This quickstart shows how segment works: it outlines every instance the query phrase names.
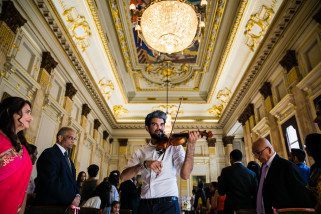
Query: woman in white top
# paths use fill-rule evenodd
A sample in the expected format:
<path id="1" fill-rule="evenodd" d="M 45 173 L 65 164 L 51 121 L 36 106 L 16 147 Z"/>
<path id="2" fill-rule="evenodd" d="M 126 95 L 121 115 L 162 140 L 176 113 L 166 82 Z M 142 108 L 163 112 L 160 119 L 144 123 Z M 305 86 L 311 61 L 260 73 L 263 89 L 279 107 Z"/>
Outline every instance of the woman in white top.
<path id="1" fill-rule="evenodd" d="M 109 183 L 109 182 L 104 181 L 98 185 L 95 190 L 91 197 L 81 206 L 84 207 L 88 207 L 100 209 L 104 209 L 109 201 L 110 201 L 110 196 L 111 186 Z"/>

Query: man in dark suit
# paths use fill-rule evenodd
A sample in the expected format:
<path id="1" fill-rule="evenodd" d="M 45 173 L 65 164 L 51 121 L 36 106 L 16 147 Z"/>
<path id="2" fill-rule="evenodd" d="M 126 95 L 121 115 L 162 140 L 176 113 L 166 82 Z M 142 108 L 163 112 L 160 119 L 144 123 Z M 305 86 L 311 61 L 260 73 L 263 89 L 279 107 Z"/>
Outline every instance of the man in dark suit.
<path id="1" fill-rule="evenodd" d="M 226 194 L 226 198 L 224 208 L 224 213 L 234 213 L 234 211 L 241 209 L 255 209 L 255 202 L 257 187 L 257 181 L 255 173 L 245 167 L 241 161 L 242 159 L 242 151 L 235 149 L 230 154 L 230 160 L 231 166 L 226 167 L 222 170 L 218 185 L 218 191 L 221 196 Z"/>
<path id="2" fill-rule="evenodd" d="M 78 188 L 76 182 L 76 177 L 75 168 L 72 162 L 69 157 L 68 150 L 71 150 L 73 145 L 76 140 L 76 131 L 69 127 L 62 127 L 58 132 L 56 136 L 56 143 L 54 146 L 43 151 L 39 158 L 37 162 L 37 177 L 35 182 L 36 186 L 36 198 L 35 203 L 39 205 L 66 205 L 64 206 L 73 205 L 78 206 L 80 202 L 80 197 Z"/>
<path id="3" fill-rule="evenodd" d="M 138 190 L 134 182 L 136 178 L 132 178 L 132 179 L 122 182 L 120 186 L 120 199 L 121 209 L 128 209 L 133 210 L 133 214 L 136 214 L 138 210 L 137 211 L 138 208 L 140 196 L 139 197 Z"/>
<path id="4" fill-rule="evenodd" d="M 312 208 L 314 205 L 306 188 L 305 187 L 301 177 L 297 168 L 293 163 L 280 157 L 274 150 L 272 146 L 268 140 L 264 138 L 260 138 L 252 144 L 252 151 L 255 157 L 262 163 L 260 180 L 257 195 L 256 209 L 258 214 L 264 213 L 268 214 L 273 212 L 272 208 L 296 208 L 294 207 Z"/>

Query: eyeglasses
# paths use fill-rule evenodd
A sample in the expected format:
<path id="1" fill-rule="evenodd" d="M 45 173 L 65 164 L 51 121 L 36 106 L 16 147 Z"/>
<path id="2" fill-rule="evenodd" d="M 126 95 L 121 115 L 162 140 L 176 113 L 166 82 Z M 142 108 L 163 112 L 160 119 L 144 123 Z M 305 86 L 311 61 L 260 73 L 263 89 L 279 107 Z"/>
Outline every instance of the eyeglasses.
<path id="1" fill-rule="evenodd" d="M 77 137 L 69 136 L 64 136 L 67 138 L 72 141 L 77 141 Z"/>
<path id="2" fill-rule="evenodd" d="M 254 156 L 260 157 L 264 151 L 266 149 L 270 147 L 266 147 L 260 151 L 254 151 L 252 152 Z"/>

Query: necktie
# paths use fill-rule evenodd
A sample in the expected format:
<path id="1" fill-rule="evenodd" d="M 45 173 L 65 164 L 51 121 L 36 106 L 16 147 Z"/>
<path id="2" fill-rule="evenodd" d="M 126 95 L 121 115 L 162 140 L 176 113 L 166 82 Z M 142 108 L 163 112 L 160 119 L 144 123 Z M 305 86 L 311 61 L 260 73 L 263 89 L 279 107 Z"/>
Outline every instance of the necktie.
<path id="1" fill-rule="evenodd" d="M 268 165 L 264 164 L 263 163 L 261 174 L 259 186 L 257 194 L 256 207 L 257 214 L 264 214 L 265 212 L 263 202 L 263 197 L 262 193 L 264 181 L 266 176 L 267 168 L 268 170 Z"/>
<path id="2" fill-rule="evenodd" d="M 70 170 L 71 172 L 71 164 L 68 153 L 69 152 L 65 151 L 64 156 L 68 164 Z"/>

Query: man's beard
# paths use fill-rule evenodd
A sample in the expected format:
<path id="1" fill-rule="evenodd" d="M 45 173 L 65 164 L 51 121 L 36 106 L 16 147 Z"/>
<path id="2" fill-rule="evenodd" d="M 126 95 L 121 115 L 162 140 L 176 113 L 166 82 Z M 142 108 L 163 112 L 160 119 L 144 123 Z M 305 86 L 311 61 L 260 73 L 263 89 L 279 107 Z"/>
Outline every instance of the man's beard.
<path id="1" fill-rule="evenodd" d="M 168 137 L 164 134 L 163 130 L 159 130 L 159 132 L 158 133 L 154 133 L 150 134 L 151 138 L 154 140 L 158 141 L 162 141 L 166 139 Z"/>

